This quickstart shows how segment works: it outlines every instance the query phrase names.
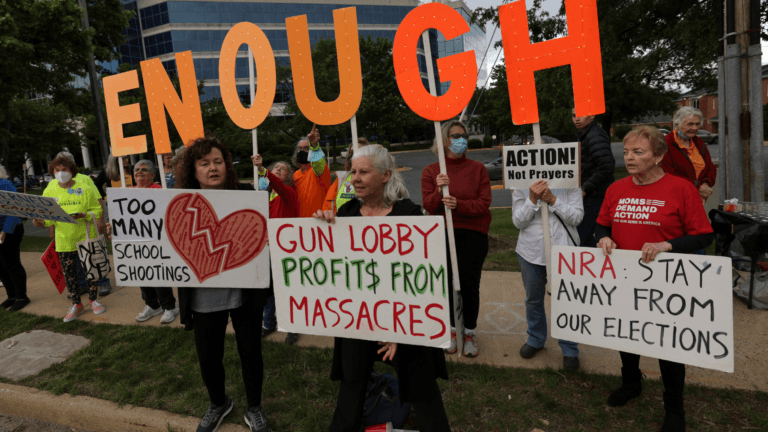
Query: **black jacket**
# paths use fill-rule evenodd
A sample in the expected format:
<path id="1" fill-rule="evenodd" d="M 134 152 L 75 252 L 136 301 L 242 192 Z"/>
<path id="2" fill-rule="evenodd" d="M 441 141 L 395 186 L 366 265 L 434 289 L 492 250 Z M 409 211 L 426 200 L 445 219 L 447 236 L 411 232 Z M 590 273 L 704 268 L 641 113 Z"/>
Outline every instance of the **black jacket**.
<path id="1" fill-rule="evenodd" d="M 610 139 L 607 133 L 594 121 L 589 124 L 585 130 L 578 132 L 578 138 L 581 144 L 581 188 L 586 193 L 585 198 L 604 198 L 606 190 L 614 182 L 614 174 L 615 160 L 612 153 L 610 145 Z"/>

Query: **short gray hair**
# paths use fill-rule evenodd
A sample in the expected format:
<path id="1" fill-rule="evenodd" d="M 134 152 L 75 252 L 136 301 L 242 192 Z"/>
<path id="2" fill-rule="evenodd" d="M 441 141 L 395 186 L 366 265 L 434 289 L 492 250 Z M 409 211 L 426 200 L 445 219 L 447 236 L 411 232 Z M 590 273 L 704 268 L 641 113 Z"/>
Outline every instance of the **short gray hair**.
<path id="1" fill-rule="evenodd" d="M 373 144 L 361 147 L 353 154 L 352 161 L 366 156 L 379 174 L 384 174 L 388 169 L 390 172 L 390 179 L 384 186 L 382 196 L 382 200 L 387 207 L 404 198 L 408 198 L 409 194 L 401 175 L 398 170 L 394 159 L 384 147 L 378 144 Z M 361 198 L 357 198 L 362 202 Z"/>
<path id="2" fill-rule="evenodd" d="M 291 161 L 295 167 L 299 168 L 302 165 L 298 163 L 297 155 L 299 151 L 299 144 L 302 142 L 306 141 L 309 143 L 311 148 L 311 143 L 307 137 L 306 137 L 299 139 L 296 144 L 294 150 L 292 154 Z"/>
<path id="3" fill-rule="evenodd" d="M 462 121 L 458 120 L 451 120 L 443 123 L 441 127 L 441 132 L 443 143 L 443 147 L 450 144 L 449 136 L 448 136 L 451 129 L 456 126 L 459 126 L 463 128 L 465 134 L 468 134 L 468 130 L 466 126 Z M 433 144 L 430 149 L 435 155 L 439 155 L 437 145 L 437 138 L 433 139 Z"/>
<path id="4" fill-rule="evenodd" d="M 4 166 L 0 165 L 0 179 L 6 179 L 8 178 L 8 174 L 7 171 Z"/>
<path id="5" fill-rule="evenodd" d="M 285 165 L 288 171 L 288 175 L 285 182 L 282 182 L 288 186 L 294 186 L 294 179 L 293 177 L 294 171 L 289 162 L 280 160 L 282 161 L 276 161 L 271 164 L 268 168 L 269 171 L 273 171 L 277 165 Z"/>
<path id="6" fill-rule="evenodd" d="M 58 153 L 56 157 L 61 157 L 59 156 L 67 157 L 72 160 L 75 161 L 74 155 L 70 152 L 66 151 L 62 151 Z"/>
<path id="7" fill-rule="evenodd" d="M 692 116 L 698 116 L 703 127 L 704 119 L 703 115 L 700 110 L 690 106 L 684 106 L 674 113 L 673 118 L 673 126 L 675 130 L 680 130 L 686 118 Z"/>
<path id="8" fill-rule="evenodd" d="M 157 173 L 157 169 L 154 164 L 150 160 L 146 159 L 143 159 L 139 161 L 134 165 L 134 169 L 142 165 L 146 165 L 150 170 L 150 173 L 153 175 Z"/>

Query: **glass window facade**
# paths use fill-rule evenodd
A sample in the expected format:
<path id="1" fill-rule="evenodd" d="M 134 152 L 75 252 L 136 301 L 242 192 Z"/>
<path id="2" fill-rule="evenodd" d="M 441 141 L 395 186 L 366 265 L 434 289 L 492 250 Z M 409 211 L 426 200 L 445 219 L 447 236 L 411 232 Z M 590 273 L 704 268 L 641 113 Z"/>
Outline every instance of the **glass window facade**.
<path id="1" fill-rule="evenodd" d="M 167 3 L 161 3 L 140 10 L 140 16 L 142 27 L 145 30 L 156 27 L 161 25 L 170 23 Z"/>
<path id="2" fill-rule="evenodd" d="M 149 36 L 144 38 L 144 41 L 147 57 L 154 57 L 169 53 L 173 53 L 174 51 L 172 40 L 171 31 Z"/>

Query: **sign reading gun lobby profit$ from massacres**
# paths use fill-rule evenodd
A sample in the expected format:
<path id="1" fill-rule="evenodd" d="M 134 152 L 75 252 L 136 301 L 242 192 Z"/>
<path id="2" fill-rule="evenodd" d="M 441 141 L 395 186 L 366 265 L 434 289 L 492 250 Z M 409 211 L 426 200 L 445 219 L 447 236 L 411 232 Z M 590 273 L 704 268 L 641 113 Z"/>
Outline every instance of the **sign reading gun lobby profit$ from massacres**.
<path id="1" fill-rule="evenodd" d="M 265 288 L 269 286 L 270 273 L 267 240 L 268 192 L 215 190 L 152 189 L 134 189 L 114 188 L 109 191 L 109 205 L 112 230 L 113 255 L 115 275 L 118 286 L 241 288 Z"/>
<path id="2" fill-rule="evenodd" d="M 555 246 L 552 250 L 552 335 L 556 338 L 732 373 L 734 369 L 734 340 L 731 280 L 731 259 L 724 257 L 688 254 L 659 253 L 653 262 L 642 263 L 642 251 L 615 250 L 608 256 L 604 256 L 601 249 Z"/>
<path id="3" fill-rule="evenodd" d="M 278 324 L 281 331 L 447 348 L 450 344 L 448 274 L 446 259 L 444 218 L 435 216 L 410 217 L 358 217 L 336 218 L 334 225 L 314 219 L 273 219 L 268 222 Z"/>
<path id="4" fill-rule="evenodd" d="M 547 180 L 549 189 L 580 188 L 580 144 L 576 143 L 568 143 L 504 146 L 502 159 L 504 166 L 503 176 L 505 189 L 529 189 L 532 184 L 539 180 Z"/>

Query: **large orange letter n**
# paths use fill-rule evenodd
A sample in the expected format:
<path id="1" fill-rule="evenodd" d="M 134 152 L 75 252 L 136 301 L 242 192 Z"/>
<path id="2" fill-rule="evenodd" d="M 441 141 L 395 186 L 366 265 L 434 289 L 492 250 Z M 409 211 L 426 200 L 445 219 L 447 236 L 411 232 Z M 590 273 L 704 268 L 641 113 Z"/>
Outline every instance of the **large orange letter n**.
<path id="1" fill-rule="evenodd" d="M 535 123 L 539 121 L 534 71 L 566 65 L 571 65 L 576 114 L 578 116 L 596 115 L 605 112 L 605 106 L 596 0 L 565 0 L 568 36 L 534 44 L 530 43 L 528 22 L 524 0 L 519 0 L 499 7 L 499 14 L 513 122 L 518 125 Z"/>

